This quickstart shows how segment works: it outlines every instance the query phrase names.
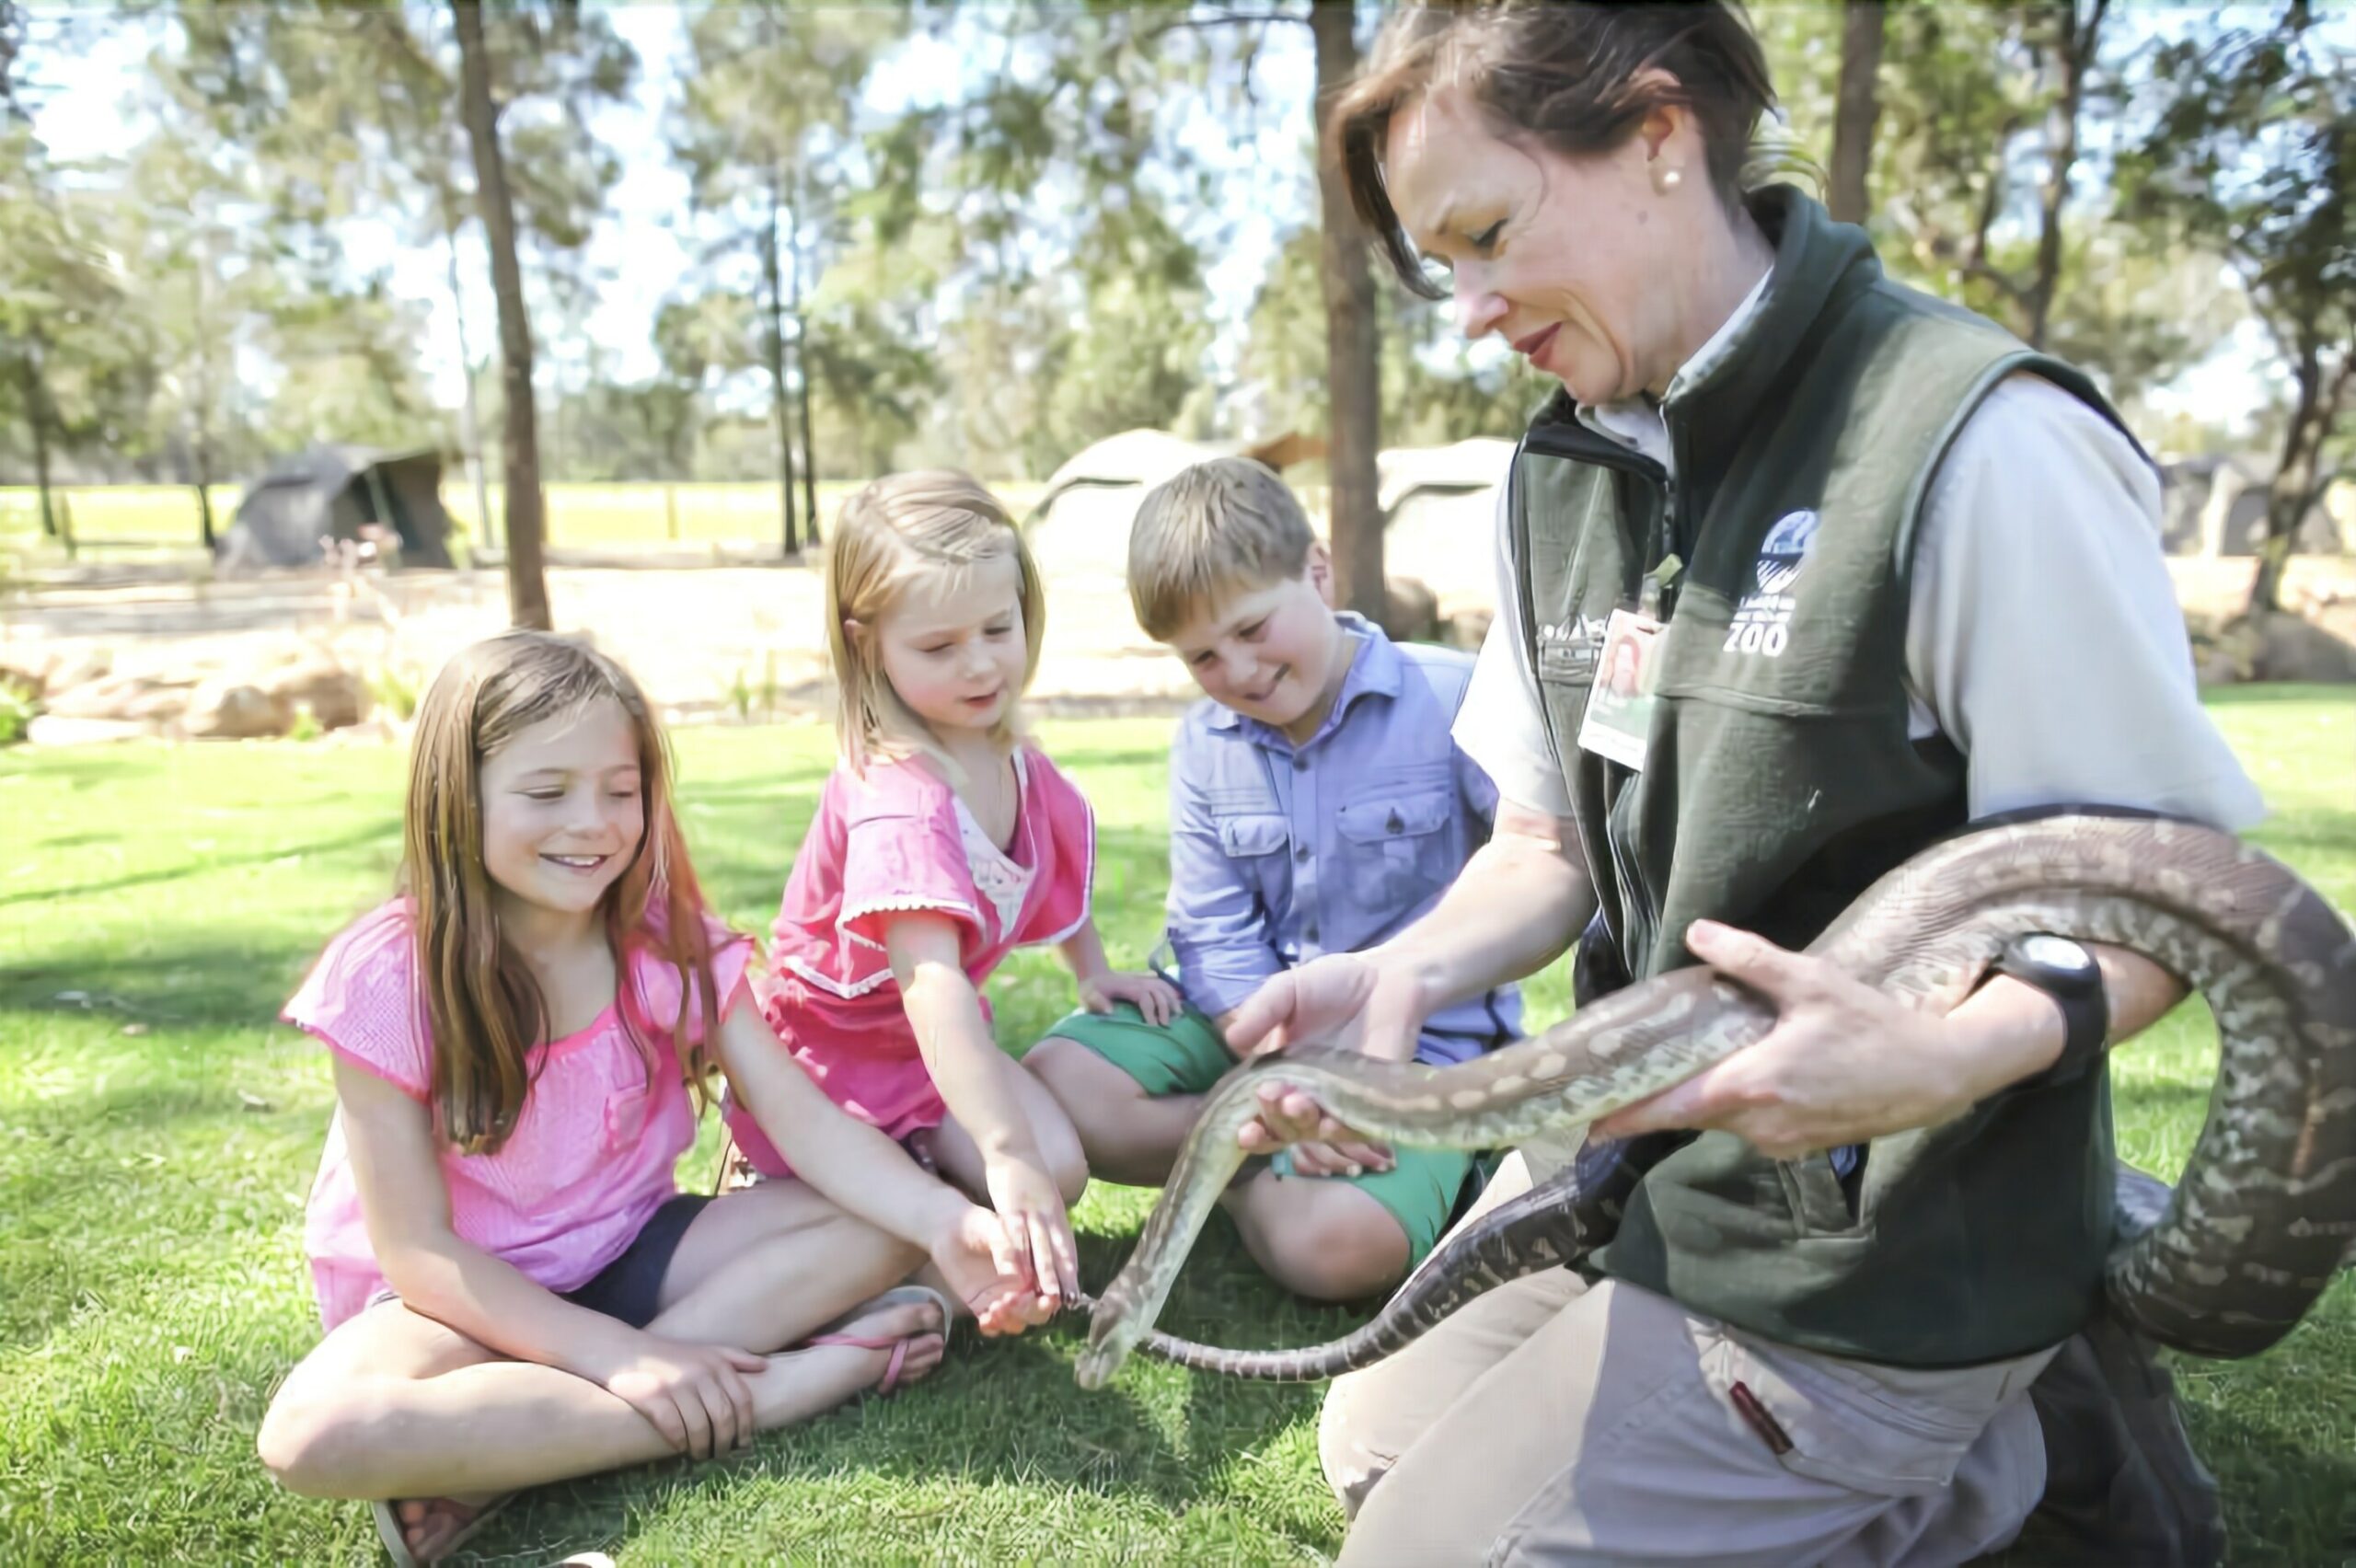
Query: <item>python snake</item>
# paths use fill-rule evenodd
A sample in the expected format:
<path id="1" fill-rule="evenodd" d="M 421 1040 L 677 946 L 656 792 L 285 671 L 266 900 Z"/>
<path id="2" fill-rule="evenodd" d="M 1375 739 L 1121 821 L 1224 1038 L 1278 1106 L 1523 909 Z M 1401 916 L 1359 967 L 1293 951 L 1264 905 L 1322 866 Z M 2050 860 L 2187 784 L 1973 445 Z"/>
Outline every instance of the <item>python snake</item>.
<path id="1" fill-rule="evenodd" d="M 2145 1337 L 2195 1355 L 2232 1358 L 2267 1349 L 2305 1315 L 2356 1239 L 2356 930 L 2318 893 L 2277 860 L 2228 834 L 2180 821 L 2076 813 L 1968 833 L 1927 848 L 1871 885 L 1807 951 L 1907 1005 L 1941 1013 L 1965 998 L 2014 937 L 2040 931 L 2140 952 L 2204 995 L 2223 1047 L 2206 1124 L 2182 1177 L 2158 1216 L 2125 1205 L 2104 1285 L 2109 1308 Z M 1609 1145 L 1590 1145 L 1570 1167 L 1446 1239 L 1374 1319 L 1344 1339 L 1304 1349 L 1247 1352 L 1200 1345 L 1151 1331 L 1190 1247 L 1244 1158 L 1236 1135 L 1256 1114 L 1258 1088 L 1273 1079 L 1304 1090 L 1354 1130 L 1403 1146 L 1498 1149 L 1572 1130 L 1670 1087 L 1763 1037 L 1776 1020 L 1766 1002 L 1706 968 L 1693 966 L 1624 988 L 1538 1036 L 1448 1068 L 1388 1063 L 1334 1049 L 1295 1049 L 1234 1067 L 1209 1094 L 1130 1259 L 1096 1304 L 1075 1375 L 1084 1388 L 1103 1387 L 1134 1349 L 1199 1369 L 1274 1381 L 1330 1378 L 1392 1354 L 1484 1290 L 1590 1250 L 1600 1183 L 1635 1184 Z"/>

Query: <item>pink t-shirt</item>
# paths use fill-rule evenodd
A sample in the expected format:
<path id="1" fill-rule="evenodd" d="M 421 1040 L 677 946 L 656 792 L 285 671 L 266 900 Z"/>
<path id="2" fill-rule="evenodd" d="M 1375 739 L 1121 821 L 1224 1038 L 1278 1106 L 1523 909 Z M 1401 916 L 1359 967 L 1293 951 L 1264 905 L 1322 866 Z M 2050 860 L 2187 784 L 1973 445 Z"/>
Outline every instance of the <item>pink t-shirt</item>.
<path id="1" fill-rule="evenodd" d="M 584 1029 L 534 1050 L 528 1097 L 510 1136 L 494 1154 L 466 1155 L 445 1144 L 438 1155 L 456 1234 L 554 1292 L 577 1289 L 619 1255 L 675 1189 L 674 1166 L 695 1138 L 692 1105 L 669 1030 L 678 1015 L 681 987 L 678 971 L 643 950 L 631 951 L 629 986 Z M 336 937 L 281 1016 L 421 1102 L 431 1100 L 431 1055 L 409 902 L 397 898 L 359 919 Z M 369 1241 L 339 1113 L 331 1125 L 306 1209 L 306 1241 L 322 1316 L 329 1329 L 359 1311 L 386 1285 Z M 725 1005 L 751 957 L 751 941 L 708 921 L 718 995 Z M 689 1043 L 701 1038 L 700 999 L 690 997 Z M 624 1026 L 619 1008 L 631 1008 L 643 1054 Z"/>
<path id="2" fill-rule="evenodd" d="M 950 785 L 920 762 L 872 765 L 862 778 L 839 769 L 830 777 L 791 874 L 772 932 L 771 971 L 762 1000 L 770 1025 L 831 1100 L 895 1139 L 940 1124 L 947 1113 L 921 1057 L 883 944 L 890 916 L 922 909 L 953 916 L 960 928 L 962 965 L 977 990 L 1014 946 L 1057 943 L 1072 935 L 1089 917 L 1094 842 L 1092 815 L 1084 796 L 1039 751 L 1026 746 L 1014 753 L 1019 804 L 1011 843 L 1003 852 L 991 842 Z M 728 1124 L 748 1159 L 767 1175 L 790 1169 L 743 1106 L 731 1105 Z"/>

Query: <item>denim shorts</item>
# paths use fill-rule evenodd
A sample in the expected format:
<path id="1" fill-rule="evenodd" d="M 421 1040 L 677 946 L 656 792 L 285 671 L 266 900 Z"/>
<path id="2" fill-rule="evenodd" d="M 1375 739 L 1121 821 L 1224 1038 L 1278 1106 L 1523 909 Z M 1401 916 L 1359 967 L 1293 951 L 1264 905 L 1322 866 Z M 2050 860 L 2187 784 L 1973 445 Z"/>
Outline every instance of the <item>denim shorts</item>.
<path id="1" fill-rule="evenodd" d="M 634 1328 L 644 1328 L 657 1313 L 661 1287 L 685 1233 L 704 1206 L 712 1200 L 709 1195 L 680 1193 L 668 1199 L 658 1208 L 622 1253 L 583 1286 L 563 1295 L 563 1299 L 616 1319 Z"/>
<path id="2" fill-rule="evenodd" d="M 653 1213 L 627 1248 L 600 1272 L 576 1289 L 560 1294 L 560 1298 L 616 1319 L 636 1328 L 645 1328 L 657 1313 L 661 1288 L 684 1235 L 710 1196 L 679 1193 L 668 1199 Z M 388 1286 L 373 1293 L 364 1305 L 371 1308 L 399 1297 Z"/>

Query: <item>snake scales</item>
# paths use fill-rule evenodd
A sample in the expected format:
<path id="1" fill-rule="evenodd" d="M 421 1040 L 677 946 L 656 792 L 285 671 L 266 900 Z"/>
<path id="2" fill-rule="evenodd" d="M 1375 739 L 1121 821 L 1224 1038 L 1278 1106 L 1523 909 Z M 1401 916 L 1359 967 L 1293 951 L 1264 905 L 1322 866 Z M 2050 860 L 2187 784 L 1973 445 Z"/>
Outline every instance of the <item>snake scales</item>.
<path id="1" fill-rule="evenodd" d="M 2163 1213 L 2123 1216 L 2105 1282 L 2110 1308 L 2148 1338 L 2196 1355 L 2234 1358 L 2266 1349 L 2302 1319 L 2356 1239 L 2356 931 L 2311 887 L 2278 861 L 2226 834 L 2176 821 L 2073 813 L 1964 835 L 1924 851 L 1877 882 L 1807 950 L 1910 1006 L 1943 1010 L 1962 1000 L 2013 937 L 2039 931 L 2130 949 L 2157 963 L 2206 997 L 2223 1045 L 2207 1124 Z M 1308 1380 L 1335 1377 L 1392 1355 L 1483 1291 L 1590 1250 L 1599 1182 L 1634 1187 L 1610 1146 L 1590 1146 L 1572 1166 L 1448 1239 L 1369 1324 L 1328 1345 L 1265 1352 L 1219 1350 L 1151 1332 L 1189 1248 L 1243 1158 L 1235 1139 L 1270 1078 L 1304 1088 L 1351 1127 L 1406 1146 L 1496 1149 L 1570 1130 L 1671 1086 L 1764 1036 L 1775 1017 L 1761 999 L 1697 966 L 1625 988 L 1537 1037 L 1446 1069 L 1378 1062 L 1350 1052 L 1306 1048 L 1236 1067 L 1211 1091 L 1132 1256 L 1096 1305 L 1076 1374 L 1082 1387 L 1102 1387 L 1134 1348 L 1204 1370 L 1261 1379 Z"/>

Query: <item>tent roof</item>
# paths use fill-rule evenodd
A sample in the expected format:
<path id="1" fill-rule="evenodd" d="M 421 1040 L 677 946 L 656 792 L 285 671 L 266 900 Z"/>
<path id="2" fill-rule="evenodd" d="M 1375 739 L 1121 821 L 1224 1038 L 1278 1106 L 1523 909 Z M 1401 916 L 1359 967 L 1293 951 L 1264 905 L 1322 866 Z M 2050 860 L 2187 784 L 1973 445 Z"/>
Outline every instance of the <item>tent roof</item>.
<path id="1" fill-rule="evenodd" d="M 1476 437 L 1442 446 L 1390 449 L 1378 454 L 1379 505 L 1387 515 L 1410 495 L 1423 490 L 1464 490 L 1490 489 L 1504 480 L 1517 444 L 1497 438 Z"/>
<path id="2" fill-rule="evenodd" d="M 1151 486 L 1194 464 L 1242 450 L 1242 443 L 1195 443 L 1158 429 L 1138 428 L 1102 439 L 1074 455 L 1052 473 L 1037 505 L 1043 511 L 1060 492 L 1077 486 Z"/>

